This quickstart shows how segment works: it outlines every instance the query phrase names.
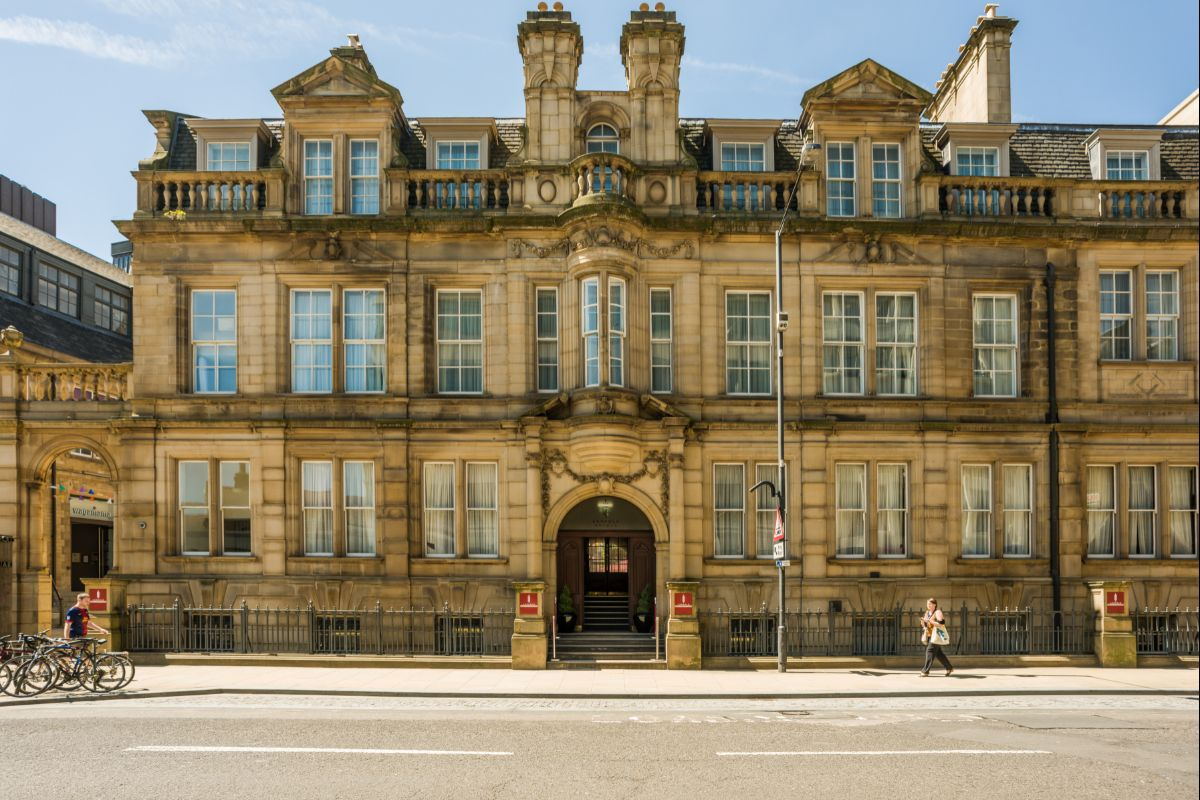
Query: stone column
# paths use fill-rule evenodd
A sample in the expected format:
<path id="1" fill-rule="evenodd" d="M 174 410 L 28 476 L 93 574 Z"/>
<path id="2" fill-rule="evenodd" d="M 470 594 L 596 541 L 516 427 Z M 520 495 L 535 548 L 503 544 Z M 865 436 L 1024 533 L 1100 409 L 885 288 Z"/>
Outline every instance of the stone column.
<path id="1" fill-rule="evenodd" d="M 1094 642 L 1095 652 L 1102 667 L 1136 668 L 1137 664 L 1136 639 L 1132 629 L 1132 620 L 1130 614 L 1131 582 L 1122 580 L 1087 581 L 1092 598 L 1093 607 L 1096 612 Z"/>
<path id="2" fill-rule="evenodd" d="M 84 587 L 91 599 L 89 617 L 111 633 L 107 636 L 109 652 L 127 649 L 128 645 L 124 623 L 124 613 L 126 602 L 126 589 L 129 581 L 117 578 L 83 578 Z"/>
<path id="3" fill-rule="evenodd" d="M 547 639 L 544 612 L 545 581 L 518 581 L 513 584 L 516 597 L 516 612 L 512 642 L 512 668 L 529 670 L 538 669 L 545 669 L 547 660 Z"/>
<path id="4" fill-rule="evenodd" d="M 667 669 L 701 669 L 701 643 L 698 618 L 696 614 L 696 596 L 699 585 L 698 581 L 667 581 L 669 600 L 669 616 L 666 640 Z"/>

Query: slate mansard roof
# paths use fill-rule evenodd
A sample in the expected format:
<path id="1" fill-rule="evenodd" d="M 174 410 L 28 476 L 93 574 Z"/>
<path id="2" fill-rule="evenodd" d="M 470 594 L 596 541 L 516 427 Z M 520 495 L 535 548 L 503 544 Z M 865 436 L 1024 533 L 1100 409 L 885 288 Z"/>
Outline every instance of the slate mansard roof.
<path id="1" fill-rule="evenodd" d="M 1085 143 L 1092 133 L 1107 126 L 1089 125 L 1026 123 L 1018 126 L 1010 141 L 1010 170 L 1013 177 L 1057 178 L 1091 180 L 1091 175 Z M 1150 130 L 1162 130 L 1161 157 L 1161 179 L 1166 180 L 1200 180 L 1200 129 L 1192 127 L 1138 126 Z M 705 119 L 681 119 L 679 123 L 680 139 L 685 154 L 695 161 L 699 170 L 715 169 L 711 141 Z M 496 119 L 497 138 L 491 143 L 488 163 L 493 168 L 503 168 L 522 149 L 524 119 Z M 186 116 L 177 119 L 167 164 L 170 170 L 196 170 L 196 141 Z M 804 137 L 795 122 L 785 121 L 775 134 L 775 167 L 780 172 L 795 172 Z M 426 150 L 426 133 L 418 119 L 410 119 L 408 128 L 401 131 L 398 147 L 412 169 L 430 168 L 431 160 Z M 927 122 L 920 127 L 927 170 L 945 172 L 940 155 L 933 142 L 940 125 Z M 285 122 L 280 119 L 263 119 L 275 140 L 263 159 L 267 164 L 278 152 Z M 1132 126 L 1110 126 L 1124 129 Z"/>

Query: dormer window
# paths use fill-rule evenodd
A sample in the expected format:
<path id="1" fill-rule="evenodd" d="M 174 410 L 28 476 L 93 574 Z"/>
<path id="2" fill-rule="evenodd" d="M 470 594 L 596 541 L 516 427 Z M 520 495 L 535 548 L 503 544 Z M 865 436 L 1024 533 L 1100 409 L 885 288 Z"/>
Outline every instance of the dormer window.
<path id="1" fill-rule="evenodd" d="M 350 162 L 351 214 L 378 214 L 380 205 L 378 141 L 373 139 L 350 140 Z"/>
<path id="2" fill-rule="evenodd" d="M 1106 179 L 1111 180 L 1135 180 L 1144 181 L 1149 179 L 1148 163 L 1149 159 L 1148 151 L 1108 150 L 1106 154 Z"/>
<path id="3" fill-rule="evenodd" d="M 721 171 L 750 172 L 766 171 L 765 147 L 762 143 L 724 142 L 721 145 Z"/>
<path id="4" fill-rule="evenodd" d="M 851 142 L 828 142 L 825 147 L 827 158 L 826 168 L 828 205 L 827 212 L 829 216 L 840 217 L 851 217 L 856 214 L 855 193 L 856 174 L 855 165 L 855 145 Z"/>
<path id="5" fill-rule="evenodd" d="M 999 148 L 993 147 L 956 147 L 956 155 L 955 174 L 961 176 L 999 177 Z"/>
<path id="6" fill-rule="evenodd" d="M 250 146 L 248 142 L 210 142 L 207 146 L 207 166 L 210 171 L 242 171 L 250 169 Z"/>
<path id="7" fill-rule="evenodd" d="M 437 169 L 457 170 L 472 169 L 479 169 L 481 165 L 480 158 L 480 141 L 438 141 L 437 146 L 437 154 L 436 159 Z"/>
<path id="8" fill-rule="evenodd" d="M 613 126 L 603 123 L 592 126 L 587 132 L 585 145 L 587 153 L 619 153 L 619 138 L 617 130 Z"/>
<path id="9" fill-rule="evenodd" d="M 305 215 L 328 215 L 333 213 L 333 140 L 315 139 L 304 141 L 304 171 Z"/>

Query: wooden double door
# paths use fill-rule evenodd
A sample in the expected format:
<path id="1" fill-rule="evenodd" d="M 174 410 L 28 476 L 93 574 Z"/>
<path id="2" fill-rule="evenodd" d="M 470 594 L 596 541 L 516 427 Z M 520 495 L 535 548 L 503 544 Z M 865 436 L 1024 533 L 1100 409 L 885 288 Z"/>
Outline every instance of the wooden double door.
<path id="1" fill-rule="evenodd" d="M 652 533 L 647 532 L 561 532 L 558 539 L 557 573 L 559 589 L 564 585 L 569 586 L 582 623 L 586 625 L 586 595 L 623 596 L 627 598 L 628 613 L 631 620 L 639 596 L 647 585 L 653 594 L 655 583 L 655 551 Z"/>

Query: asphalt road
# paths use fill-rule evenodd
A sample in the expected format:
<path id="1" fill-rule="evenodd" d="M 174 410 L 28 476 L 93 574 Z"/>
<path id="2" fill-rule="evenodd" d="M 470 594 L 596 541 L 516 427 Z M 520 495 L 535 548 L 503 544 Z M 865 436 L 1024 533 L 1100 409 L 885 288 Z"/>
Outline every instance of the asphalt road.
<path id="1" fill-rule="evenodd" d="M 0 785 L 18 795 L 39 786 L 38 795 L 98 798 L 456 798 L 766 798 L 1020 798 L 1195 797 L 1200 786 L 1197 699 L 1188 697 L 971 697 L 790 701 L 627 701 L 241 696 L 222 695 L 0 708 Z"/>

